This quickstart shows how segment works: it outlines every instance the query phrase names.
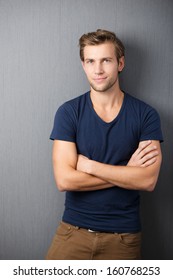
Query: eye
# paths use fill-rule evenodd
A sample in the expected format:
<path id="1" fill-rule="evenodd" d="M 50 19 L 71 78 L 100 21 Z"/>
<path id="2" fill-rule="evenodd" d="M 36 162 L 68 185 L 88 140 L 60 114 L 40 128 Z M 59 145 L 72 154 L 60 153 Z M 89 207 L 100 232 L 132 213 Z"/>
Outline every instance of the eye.
<path id="1" fill-rule="evenodd" d="M 94 60 L 92 59 L 90 59 L 85 61 L 87 62 L 85 63 L 89 64 L 93 64 Z"/>
<path id="2" fill-rule="evenodd" d="M 104 63 L 110 63 L 112 61 L 110 59 L 106 58 L 104 59 Z"/>

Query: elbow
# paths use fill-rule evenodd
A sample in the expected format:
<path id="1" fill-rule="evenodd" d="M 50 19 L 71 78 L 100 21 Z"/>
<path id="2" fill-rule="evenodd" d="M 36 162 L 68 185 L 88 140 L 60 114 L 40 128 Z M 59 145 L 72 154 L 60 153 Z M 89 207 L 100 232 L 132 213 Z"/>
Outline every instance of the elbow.
<path id="1" fill-rule="evenodd" d="M 57 171 L 57 169 L 54 169 L 54 177 L 57 189 L 61 192 L 64 192 L 69 190 L 70 186 L 70 179 L 68 175 L 67 177 L 67 172 L 65 175 L 63 172 Z"/>
<path id="2" fill-rule="evenodd" d="M 56 180 L 56 184 L 58 189 L 60 192 L 71 191 L 77 190 L 77 186 L 76 188 L 73 181 L 72 183 L 72 181 L 68 176 L 64 176 L 64 177 L 59 178 Z"/>
<path id="3" fill-rule="evenodd" d="M 155 185 L 157 184 L 151 184 L 147 186 L 146 191 L 151 192 L 153 192 L 155 188 Z"/>
<path id="4" fill-rule="evenodd" d="M 65 179 L 59 178 L 61 179 L 56 180 L 56 185 L 58 189 L 60 192 L 64 192 L 68 190 L 68 185 Z"/>
<path id="5" fill-rule="evenodd" d="M 57 184 L 57 189 L 58 187 L 59 192 L 65 192 L 67 190 L 64 188 L 65 187 L 59 184 Z"/>
<path id="6" fill-rule="evenodd" d="M 147 181 L 146 179 L 145 186 L 143 186 L 144 190 L 143 188 L 144 191 L 153 192 L 155 188 L 157 181 L 155 178 L 149 178 Z"/>

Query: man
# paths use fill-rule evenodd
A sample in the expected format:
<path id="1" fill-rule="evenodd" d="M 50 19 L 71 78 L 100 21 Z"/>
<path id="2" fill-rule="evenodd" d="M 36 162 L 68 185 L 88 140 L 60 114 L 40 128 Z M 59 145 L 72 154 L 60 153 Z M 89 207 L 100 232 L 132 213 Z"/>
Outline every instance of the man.
<path id="1" fill-rule="evenodd" d="M 47 255 L 47 259 L 69 259 L 73 260 L 84 259 L 102 260 L 107 259 L 140 259 L 141 231 L 139 212 L 139 191 L 154 191 L 157 180 L 162 159 L 160 145 L 162 138 L 159 116 L 153 108 L 141 101 L 122 91 L 119 85 L 119 73 L 124 69 L 124 46 L 114 33 L 104 30 L 98 30 L 82 36 L 79 41 L 81 62 L 90 84 L 90 91 L 62 105 L 58 110 L 55 117 L 54 127 L 50 138 L 54 140 L 53 149 L 53 165 L 55 178 L 59 191 L 66 191 L 65 209 L 62 220 Z"/>

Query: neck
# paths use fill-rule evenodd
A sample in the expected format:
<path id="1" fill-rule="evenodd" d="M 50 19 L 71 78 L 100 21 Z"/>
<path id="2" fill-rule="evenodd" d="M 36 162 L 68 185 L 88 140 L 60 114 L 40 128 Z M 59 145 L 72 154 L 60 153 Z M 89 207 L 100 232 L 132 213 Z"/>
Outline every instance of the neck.
<path id="1" fill-rule="evenodd" d="M 91 90 L 90 94 L 91 100 L 93 104 L 93 107 L 99 107 L 103 109 L 110 109 L 117 106 L 121 106 L 121 105 L 123 101 L 124 94 L 120 89 L 118 86 L 115 90 L 115 87 L 114 90 L 104 92 L 100 92 L 96 91 L 91 88 Z"/>

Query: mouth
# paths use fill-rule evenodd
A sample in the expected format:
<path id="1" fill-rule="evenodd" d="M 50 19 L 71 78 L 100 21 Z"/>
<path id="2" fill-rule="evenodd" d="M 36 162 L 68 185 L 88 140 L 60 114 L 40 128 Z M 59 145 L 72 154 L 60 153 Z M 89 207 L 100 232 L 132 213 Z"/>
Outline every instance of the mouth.
<path id="1" fill-rule="evenodd" d="M 92 79 L 97 82 L 101 82 L 106 80 L 108 78 L 106 77 L 101 77 L 97 78 Z"/>

